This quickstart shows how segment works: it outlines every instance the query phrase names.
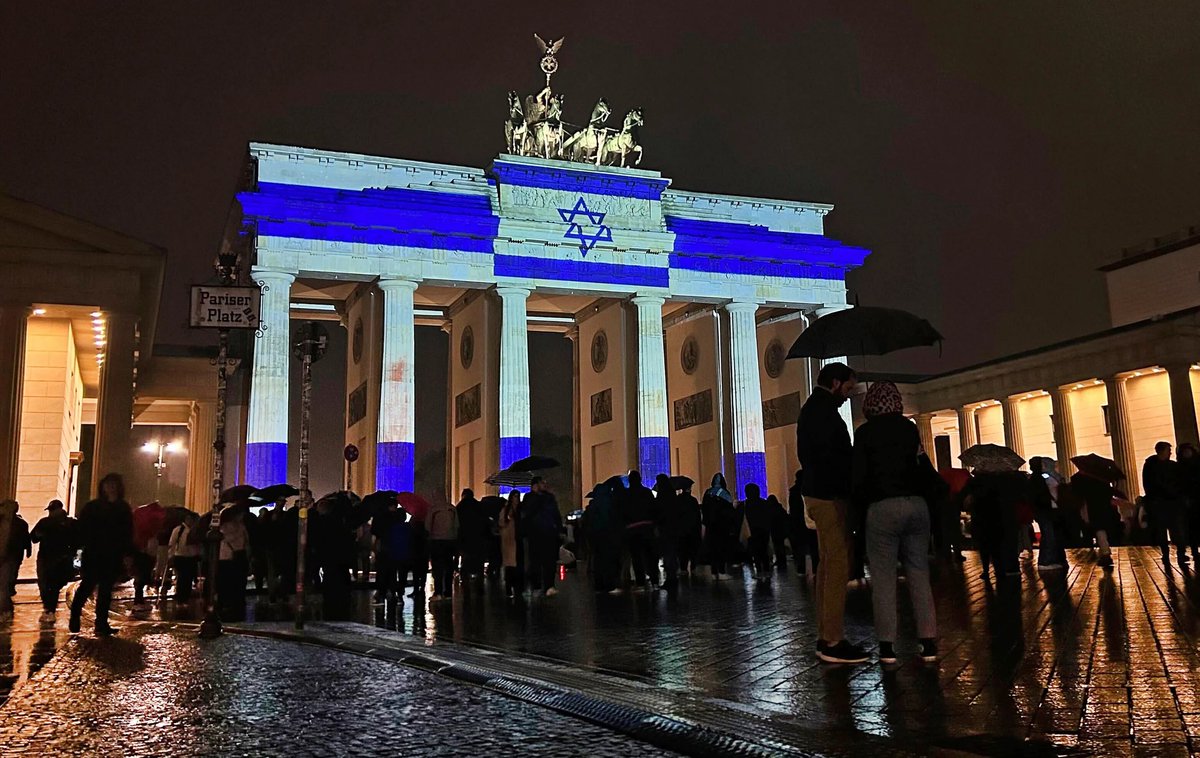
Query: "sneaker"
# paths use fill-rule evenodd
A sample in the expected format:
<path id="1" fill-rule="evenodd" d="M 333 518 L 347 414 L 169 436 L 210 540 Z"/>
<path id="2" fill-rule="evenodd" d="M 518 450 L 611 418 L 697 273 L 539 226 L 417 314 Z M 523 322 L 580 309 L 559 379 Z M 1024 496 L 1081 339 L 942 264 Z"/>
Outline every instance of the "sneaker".
<path id="1" fill-rule="evenodd" d="M 545 595 L 549 597 L 559 594 L 559 592 L 554 586 L 546 590 Z"/>
<path id="2" fill-rule="evenodd" d="M 1180 566 L 1184 566 L 1189 564 L 1191 562 L 1187 554 L 1183 552 L 1179 552 L 1177 556 L 1177 561 Z"/>
<path id="3" fill-rule="evenodd" d="M 1065 567 L 1061 564 L 1045 564 L 1038 566 L 1039 570 L 1061 570 Z"/>
<path id="4" fill-rule="evenodd" d="M 930 638 L 920 640 L 919 647 L 919 653 L 923 661 L 928 663 L 932 663 L 938 661 L 938 655 L 936 641 L 935 639 Z"/>
<path id="5" fill-rule="evenodd" d="M 81 619 L 79 615 L 72 613 L 69 620 L 68 628 L 71 633 L 79 633 L 81 630 Z"/>
<path id="6" fill-rule="evenodd" d="M 897 658 L 894 649 L 894 644 L 891 642 L 881 642 L 879 644 L 878 654 L 879 662 L 883 664 L 893 664 L 897 662 Z"/>
<path id="7" fill-rule="evenodd" d="M 841 664 L 856 664 L 865 662 L 870 658 L 861 647 L 854 645 L 843 639 L 834 645 L 828 646 L 822 651 L 818 651 L 818 656 L 823 662 Z"/>
<path id="8" fill-rule="evenodd" d="M 1102 556 L 1097 560 L 1097 565 L 1103 568 L 1113 568 L 1113 561 L 1111 556 Z"/>

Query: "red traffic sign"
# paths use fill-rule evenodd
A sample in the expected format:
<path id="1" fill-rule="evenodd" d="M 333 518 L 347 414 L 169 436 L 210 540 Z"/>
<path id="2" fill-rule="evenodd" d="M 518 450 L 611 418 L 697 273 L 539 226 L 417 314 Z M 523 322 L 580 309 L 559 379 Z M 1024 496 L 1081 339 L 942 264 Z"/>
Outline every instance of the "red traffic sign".
<path id="1" fill-rule="evenodd" d="M 355 462 L 359 457 L 359 450 L 354 444 L 348 444 L 344 450 L 344 457 L 347 462 Z"/>

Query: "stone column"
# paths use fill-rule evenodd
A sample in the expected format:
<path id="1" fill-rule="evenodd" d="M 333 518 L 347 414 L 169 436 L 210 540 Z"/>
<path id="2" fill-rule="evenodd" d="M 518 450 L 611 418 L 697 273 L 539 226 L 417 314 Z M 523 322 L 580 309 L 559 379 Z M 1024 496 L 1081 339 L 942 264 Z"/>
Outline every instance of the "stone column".
<path id="1" fill-rule="evenodd" d="M 502 303 L 500 352 L 499 404 L 500 468 L 506 468 L 512 463 L 530 455 L 530 406 L 527 318 L 526 302 L 531 290 L 519 287 L 503 286 L 496 289 Z"/>
<path id="2" fill-rule="evenodd" d="M 212 505 L 212 498 L 215 455 L 214 445 L 216 426 L 216 402 L 193 402 L 189 420 L 189 438 L 186 489 L 186 505 L 197 512 L 206 512 Z"/>
<path id="3" fill-rule="evenodd" d="M 296 277 L 293 273 L 270 270 L 255 270 L 252 275 L 262 288 L 260 321 L 263 327 L 263 335 L 255 340 L 245 450 L 245 483 L 260 487 L 285 482 L 287 477 L 288 436 L 289 426 L 290 287 Z"/>
<path id="4" fill-rule="evenodd" d="M 922 445 L 927 456 L 937 465 L 934 436 L 932 422 L 935 414 L 929 413 L 919 413 L 915 419 Z"/>
<path id="5" fill-rule="evenodd" d="M 1114 460 L 1119 468 L 1126 474 L 1126 494 L 1131 498 L 1141 494 L 1140 481 L 1140 465 L 1133 447 L 1132 431 L 1130 423 L 1126 385 L 1126 377 L 1114 376 L 1105 379 L 1108 407 L 1108 420 Z"/>
<path id="6" fill-rule="evenodd" d="M 731 302 L 724 307 L 730 318 L 730 343 L 732 434 L 737 497 L 741 497 L 747 484 L 756 483 L 763 493 L 767 493 L 767 483 L 756 321 L 757 304 L 748 302 Z"/>
<path id="7" fill-rule="evenodd" d="M 0 499 L 15 499 L 17 490 L 17 477 L 18 471 L 27 319 L 30 313 L 30 307 L 19 304 L 0 305 Z"/>
<path id="8" fill-rule="evenodd" d="M 1168 374 L 1173 422 L 1177 448 L 1186 443 L 1196 446 L 1200 445 L 1200 435 L 1198 435 L 1196 410 L 1190 377 L 1191 363 L 1172 363 L 1164 366 Z"/>
<path id="9" fill-rule="evenodd" d="M 415 362 L 414 293 L 418 285 L 416 281 L 405 279 L 381 279 L 378 284 L 384 298 L 382 370 L 375 477 L 377 489 L 410 492 L 414 489 L 415 467 L 414 445 L 415 439 Z"/>
<path id="10" fill-rule="evenodd" d="M 131 439 L 137 342 L 137 317 L 131 313 L 105 312 L 106 344 L 105 359 L 102 367 L 96 417 L 96 430 L 93 458 L 93 486 L 97 486 L 101 478 L 112 471 L 120 473 L 126 470 L 131 452 Z"/>
<path id="11" fill-rule="evenodd" d="M 1058 471 L 1065 476 L 1069 476 L 1072 470 L 1071 459 L 1077 455 L 1076 451 L 1075 432 L 1069 395 L 1070 389 L 1063 387 L 1056 387 L 1051 392 L 1053 423 L 1053 430 L 1057 456 Z"/>
<path id="12" fill-rule="evenodd" d="M 1004 437 L 1006 446 L 1015 452 L 1023 458 L 1025 457 L 1023 439 L 1019 409 L 1020 399 L 1016 397 L 1009 397 L 1004 399 L 1002 404 Z"/>
<path id="13" fill-rule="evenodd" d="M 957 410 L 960 442 L 960 450 L 964 452 L 978 443 L 978 437 L 976 419 L 976 408 L 964 406 Z M 957 468 L 963 465 L 957 461 L 953 463 Z"/>
<path id="14" fill-rule="evenodd" d="M 667 393 L 663 335 L 662 308 L 666 300 L 659 296 L 638 295 L 631 300 L 637 309 L 638 349 L 637 363 L 638 427 L 638 467 L 646 481 L 651 482 L 659 474 L 671 475 L 669 429 L 667 407 Z"/>

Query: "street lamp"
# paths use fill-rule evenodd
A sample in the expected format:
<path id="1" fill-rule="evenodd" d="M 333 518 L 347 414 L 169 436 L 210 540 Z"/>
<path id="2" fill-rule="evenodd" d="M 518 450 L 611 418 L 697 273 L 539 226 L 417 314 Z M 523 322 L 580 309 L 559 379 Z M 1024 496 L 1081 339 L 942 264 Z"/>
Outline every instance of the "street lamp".
<path id="1" fill-rule="evenodd" d="M 167 466 L 165 457 L 166 453 L 175 454 L 183 451 L 182 445 L 175 441 L 169 443 L 148 441 L 142 447 L 143 452 L 157 455 L 153 465 L 156 471 L 155 490 L 155 501 L 159 501 L 163 472 Z"/>

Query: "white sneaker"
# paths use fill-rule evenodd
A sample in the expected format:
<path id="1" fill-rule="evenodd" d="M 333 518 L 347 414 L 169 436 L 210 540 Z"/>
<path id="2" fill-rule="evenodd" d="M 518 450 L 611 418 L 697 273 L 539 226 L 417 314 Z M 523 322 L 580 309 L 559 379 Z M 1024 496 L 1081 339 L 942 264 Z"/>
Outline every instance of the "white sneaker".
<path id="1" fill-rule="evenodd" d="M 624 593 L 623 589 L 619 588 L 611 589 L 607 594 L 615 596 L 620 595 Z"/>
<path id="2" fill-rule="evenodd" d="M 733 577 L 729 574 L 725 573 L 718 573 L 715 578 L 718 580 L 729 580 Z"/>
<path id="3" fill-rule="evenodd" d="M 559 594 L 559 592 L 556 588 L 552 587 L 546 590 L 545 595 L 549 597 Z"/>

